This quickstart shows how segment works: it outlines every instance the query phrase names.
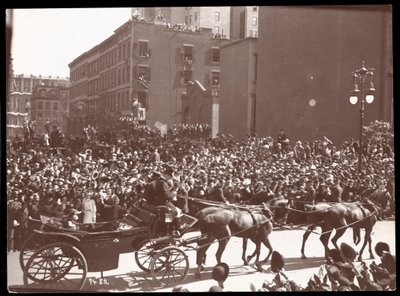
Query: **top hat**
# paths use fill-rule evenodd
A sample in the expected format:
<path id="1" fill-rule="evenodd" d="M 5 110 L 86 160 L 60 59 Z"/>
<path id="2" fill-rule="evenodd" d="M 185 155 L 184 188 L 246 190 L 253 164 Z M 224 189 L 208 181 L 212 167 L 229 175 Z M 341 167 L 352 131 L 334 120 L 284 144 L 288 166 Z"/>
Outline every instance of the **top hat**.
<path id="1" fill-rule="evenodd" d="M 228 276 L 229 274 L 229 266 L 225 263 L 218 263 L 213 269 L 212 274 L 212 278 L 218 282 L 224 282 Z"/>
<path id="2" fill-rule="evenodd" d="M 276 273 L 280 271 L 284 266 L 285 264 L 285 260 L 283 256 L 278 252 L 277 251 L 273 251 L 271 259 L 271 270 Z"/>

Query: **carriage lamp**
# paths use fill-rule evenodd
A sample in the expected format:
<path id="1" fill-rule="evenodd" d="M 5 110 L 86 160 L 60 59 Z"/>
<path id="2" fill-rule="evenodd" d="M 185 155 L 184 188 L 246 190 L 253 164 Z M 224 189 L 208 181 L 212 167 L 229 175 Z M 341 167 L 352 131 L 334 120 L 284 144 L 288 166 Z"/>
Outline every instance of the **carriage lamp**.
<path id="1" fill-rule="evenodd" d="M 365 107 L 365 102 L 371 104 L 374 100 L 374 94 L 375 90 L 373 81 L 373 77 L 375 69 L 373 68 L 367 68 L 363 60 L 361 68 L 352 72 L 354 81 L 354 88 L 351 92 L 349 100 L 352 105 L 356 105 L 359 100 L 360 102 L 360 124 L 359 147 L 359 152 L 358 169 L 359 173 L 361 173 L 362 166 L 363 136 L 362 132 L 363 128 L 363 123 Z M 367 89 L 366 87 L 366 79 L 369 78 L 369 84 Z M 361 91 L 359 88 L 359 84 L 361 84 Z"/>

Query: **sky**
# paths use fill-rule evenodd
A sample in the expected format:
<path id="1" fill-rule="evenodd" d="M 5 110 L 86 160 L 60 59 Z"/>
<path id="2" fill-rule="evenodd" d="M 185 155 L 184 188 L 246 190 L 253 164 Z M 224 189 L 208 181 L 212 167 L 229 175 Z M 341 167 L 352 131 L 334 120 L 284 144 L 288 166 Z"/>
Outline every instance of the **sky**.
<path id="1" fill-rule="evenodd" d="M 66 9 L 13 9 L 12 25 L 13 31 L 11 54 L 12 52 L 14 74 L 16 74 L 69 77 L 69 69 L 68 64 L 80 55 L 93 47 L 112 35 L 113 31 L 129 20 L 131 8 L 70 8 Z"/>

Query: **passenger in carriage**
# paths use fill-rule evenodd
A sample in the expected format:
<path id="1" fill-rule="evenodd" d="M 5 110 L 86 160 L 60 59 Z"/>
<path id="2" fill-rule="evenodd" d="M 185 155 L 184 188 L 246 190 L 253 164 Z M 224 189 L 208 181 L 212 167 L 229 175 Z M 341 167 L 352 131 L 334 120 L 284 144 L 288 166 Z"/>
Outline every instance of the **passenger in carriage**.
<path id="1" fill-rule="evenodd" d="M 159 206 L 164 205 L 168 207 L 173 210 L 175 217 L 175 226 L 178 231 L 174 235 L 180 236 L 179 230 L 180 231 L 182 230 L 187 226 L 182 223 L 182 210 L 174 205 L 173 201 L 176 196 L 176 192 L 171 192 L 168 183 L 173 177 L 174 170 L 170 166 L 165 169 L 164 174 L 156 173 L 155 188 L 154 197 L 155 197 L 154 201 L 154 205 Z"/>

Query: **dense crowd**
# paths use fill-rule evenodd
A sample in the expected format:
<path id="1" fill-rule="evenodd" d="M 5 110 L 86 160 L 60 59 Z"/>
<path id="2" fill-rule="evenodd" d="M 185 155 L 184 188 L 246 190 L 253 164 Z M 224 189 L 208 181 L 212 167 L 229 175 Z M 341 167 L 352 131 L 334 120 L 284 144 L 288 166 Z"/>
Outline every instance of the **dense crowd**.
<path id="1" fill-rule="evenodd" d="M 363 150 L 363 172 L 358 174 L 358 142 L 350 139 L 337 148 L 328 138 L 307 142 L 296 141 L 293 145 L 283 130 L 275 137 L 237 139 L 229 135 L 220 135 L 212 140 L 209 125 L 177 125 L 169 127 L 167 134 L 161 137 L 160 131 L 127 118 L 120 119 L 115 127 L 100 131 L 89 126 L 83 130 L 81 135 L 73 137 L 56 134 L 58 140 L 57 145 L 36 144 L 29 136 L 10 144 L 7 155 L 8 236 L 9 251 L 19 250 L 21 244 L 30 232 L 28 217 L 39 219 L 41 213 L 61 217 L 73 215 L 75 219 L 82 222 L 85 218 L 85 204 L 90 204 L 86 199 L 94 201 L 95 212 L 87 219 L 98 222 L 118 219 L 129 210 L 131 204 L 144 195 L 145 186 L 151 178 L 153 171 L 163 171 L 167 164 L 174 167 L 171 189 L 181 195 L 227 203 L 257 204 L 276 197 L 288 199 L 300 205 L 302 201 L 313 202 L 325 201 L 340 202 L 350 202 L 376 192 L 376 202 L 380 204 L 383 210 L 382 218 L 394 215 L 394 154 L 389 143 L 367 142 Z M 301 223 L 300 217 L 293 216 L 288 223 Z"/>

